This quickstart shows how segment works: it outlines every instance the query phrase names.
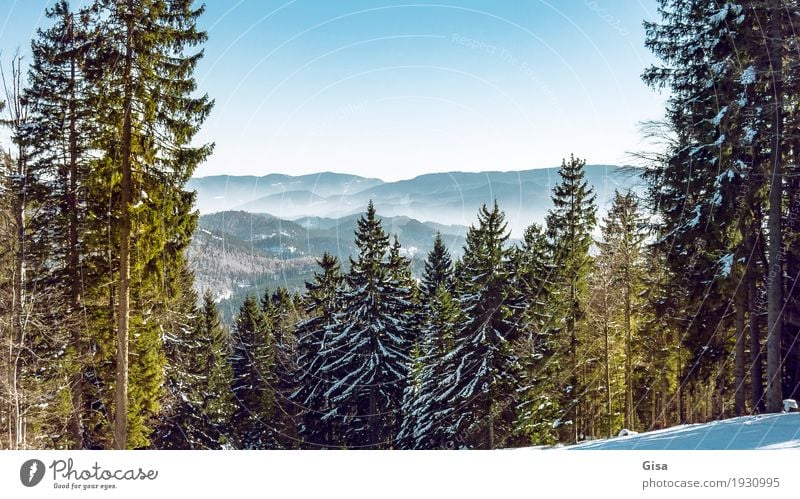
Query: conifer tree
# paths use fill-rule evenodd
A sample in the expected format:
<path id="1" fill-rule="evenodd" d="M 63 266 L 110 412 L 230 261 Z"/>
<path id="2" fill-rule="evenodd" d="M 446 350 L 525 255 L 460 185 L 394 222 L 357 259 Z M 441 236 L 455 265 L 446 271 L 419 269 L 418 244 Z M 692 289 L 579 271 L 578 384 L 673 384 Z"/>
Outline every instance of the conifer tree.
<path id="1" fill-rule="evenodd" d="M 557 341 L 558 329 L 556 313 L 558 296 L 555 291 L 555 269 L 551 261 L 551 252 L 543 227 L 533 224 L 525 230 L 521 247 L 513 254 L 514 268 L 513 287 L 521 297 L 524 308 L 519 317 L 519 338 L 515 346 L 522 369 L 519 389 L 521 393 L 515 430 L 522 443 L 541 445 L 555 443 L 557 436 L 555 432 L 560 416 L 560 400 L 558 389 L 559 359 L 557 355 Z"/>
<path id="2" fill-rule="evenodd" d="M 438 396 L 446 389 L 441 385 L 448 372 L 454 372 L 456 366 L 454 357 L 455 341 L 463 321 L 458 301 L 454 299 L 445 282 L 441 282 L 433 296 L 426 303 L 420 337 L 414 352 L 408 383 L 404 395 L 402 409 L 403 418 L 398 433 L 398 444 L 401 448 L 412 449 L 442 449 L 448 444 L 448 434 L 445 429 L 445 425 L 454 408 L 448 403 L 449 399 Z"/>
<path id="3" fill-rule="evenodd" d="M 197 29 L 197 18 L 203 13 L 203 7 L 194 8 L 192 0 L 144 1 L 100 0 L 103 45 L 98 50 L 98 59 L 105 62 L 95 82 L 102 96 L 97 109 L 104 112 L 98 119 L 106 126 L 99 144 L 120 183 L 111 185 L 117 222 L 114 226 L 118 273 L 116 281 L 117 356 L 115 390 L 114 447 L 120 449 L 147 444 L 147 430 L 145 422 L 149 413 L 157 412 L 157 387 L 149 383 L 149 376 L 161 370 L 157 328 L 153 328 L 154 320 L 132 314 L 132 310 L 147 309 L 159 299 L 159 284 L 176 266 L 174 260 L 184 249 L 194 228 L 196 215 L 192 211 L 193 196 L 181 191 L 196 167 L 212 151 L 210 146 L 194 147 L 190 142 L 213 105 L 207 96 L 196 97 L 193 73 L 203 52 L 186 53 L 205 41 L 207 34 Z M 129 338 L 137 339 L 132 345 L 137 364 L 129 366 Z"/>
<path id="4" fill-rule="evenodd" d="M 69 334 L 67 359 L 71 391 L 70 439 L 72 448 L 85 448 L 95 437 L 87 435 L 88 428 L 84 415 L 91 398 L 87 399 L 85 377 L 90 359 L 88 354 L 94 339 L 88 337 L 85 316 L 84 289 L 96 286 L 98 282 L 82 272 L 81 259 L 88 251 L 85 238 L 92 205 L 87 198 L 87 187 L 89 183 L 92 119 L 90 106 L 92 90 L 84 74 L 92 43 L 89 10 L 73 12 L 66 1 L 61 0 L 45 13 L 53 23 L 48 29 L 41 29 L 32 43 L 33 60 L 29 72 L 29 84 L 25 97 L 30 107 L 32 126 L 25 128 L 25 139 L 32 151 L 30 162 L 31 181 L 29 197 L 36 202 L 29 225 L 35 246 L 30 253 L 38 253 L 45 264 L 36 269 L 33 280 L 38 288 L 46 290 L 55 321 L 47 327 Z"/>
<path id="5" fill-rule="evenodd" d="M 491 209 L 484 205 L 478 213 L 478 223 L 469 229 L 456 291 L 461 308 L 466 316 L 464 327 L 459 333 L 454 350 L 448 355 L 457 359 L 457 367 L 442 380 L 443 390 L 437 397 L 455 408 L 444 423 L 451 437 L 463 447 L 494 449 L 510 437 L 516 406 L 514 388 L 517 384 L 518 363 L 512 347 L 518 333 L 515 318 L 522 306 L 515 298 L 509 285 L 511 274 L 510 250 L 505 246 L 509 236 L 504 214 L 495 203 Z"/>
<path id="6" fill-rule="evenodd" d="M 165 386 L 168 395 L 159 415 L 160 420 L 154 436 L 154 446 L 159 449 L 219 449 L 229 445 L 228 425 L 234 406 L 230 389 L 231 383 L 230 352 L 227 332 L 221 323 L 212 295 L 208 292 L 204 293 L 202 307 L 198 310 L 196 294 L 184 284 L 183 296 L 174 309 L 170 331 L 165 340 L 167 360 Z M 183 270 L 184 279 L 190 283 L 194 276 L 187 270 Z"/>
<path id="7" fill-rule="evenodd" d="M 564 327 L 561 348 L 567 361 L 563 367 L 563 398 L 562 407 L 564 414 L 561 424 L 570 425 L 569 440 L 576 443 L 581 435 L 581 398 L 584 394 L 581 385 L 581 350 L 580 340 L 591 261 L 589 253 L 593 240 L 592 235 L 596 222 L 595 196 L 584 177 L 585 161 L 571 156 L 569 161 L 563 161 L 559 173 L 561 180 L 553 189 L 552 199 L 554 207 L 547 214 L 547 234 L 550 241 L 553 261 L 557 274 L 563 306 Z"/>
<path id="8" fill-rule="evenodd" d="M 271 425 L 276 403 L 273 390 L 274 380 L 271 375 L 273 369 L 272 342 L 268 322 L 255 297 L 247 296 L 234 322 L 231 357 L 232 377 L 231 389 L 236 406 L 231 422 L 232 440 L 238 449 L 268 449 L 277 447 L 277 438 Z"/>
<path id="9" fill-rule="evenodd" d="M 330 404 L 325 394 L 331 384 L 331 375 L 321 372 L 321 367 L 333 360 L 325 357 L 337 353 L 326 348 L 330 327 L 334 325 L 336 316 L 340 311 L 339 297 L 342 290 L 344 278 L 337 258 L 326 252 L 317 262 L 321 269 L 314 273 L 313 282 L 306 282 L 305 307 L 306 318 L 297 325 L 298 370 L 296 376 L 298 387 L 289 397 L 302 411 L 298 431 L 306 447 L 313 448 L 327 447 L 335 444 L 341 432 L 336 419 L 322 420 Z"/>
<path id="10" fill-rule="evenodd" d="M 275 400 L 275 416 L 272 422 L 274 429 L 282 448 L 292 448 L 296 446 L 298 441 L 296 419 L 299 407 L 290 399 L 290 395 L 296 390 L 297 350 L 295 331 L 295 325 L 299 320 L 299 315 L 295 309 L 292 297 L 284 287 L 279 287 L 270 295 L 268 288 L 262 299 L 262 309 L 270 327 L 273 341 L 272 348 L 273 368 L 269 378 L 275 381 L 270 387 Z"/>
<path id="11" fill-rule="evenodd" d="M 729 353 L 727 334 L 713 334 L 718 329 L 724 332 L 735 326 L 737 364 L 743 365 L 745 318 L 750 332 L 752 411 L 762 406 L 761 325 L 758 294 L 766 276 L 767 327 L 767 398 L 770 411 L 781 410 L 783 359 L 781 344 L 788 336 L 780 318 L 785 308 L 782 262 L 779 249 L 786 232 L 781 225 L 786 183 L 782 181 L 786 163 L 791 165 L 792 143 L 785 131 L 793 126 L 787 98 L 787 82 L 794 82 L 797 65 L 789 60 L 797 38 L 788 21 L 797 13 L 797 6 L 778 2 L 754 2 L 720 5 L 672 0 L 660 1 L 661 23 L 646 23 L 647 45 L 663 62 L 645 71 L 644 78 L 650 86 L 672 90 L 667 109 L 668 120 L 678 139 L 662 166 L 647 173 L 654 205 L 663 221 L 661 234 L 668 265 L 679 275 L 694 274 L 690 280 L 707 286 L 690 286 L 689 301 L 702 304 L 689 309 L 685 342 L 692 355 L 693 379 L 708 377 Z M 735 325 L 723 313 L 729 304 L 734 309 Z M 746 293 L 738 294 L 738 276 L 743 276 Z M 743 373 L 739 369 L 736 384 L 742 384 Z"/>
<path id="12" fill-rule="evenodd" d="M 446 289 L 451 290 L 453 282 L 453 264 L 452 259 L 440 232 L 437 232 L 432 251 L 428 254 L 424 264 L 424 268 L 420 283 L 420 289 L 424 297 L 428 298 L 433 296 L 436 292 L 440 285 L 444 285 Z"/>
<path id="13" fill-rule="evenodd" d="M 324 354 L 327 362 L 320 371 L 330 377 L 332 383 L 324 395 L 331 403 L 324 419 L 339 418 L 346 435 L 343 444 L 352 447 L 382 448 L 391 447 L 399 420 L 398 416 L 407 375 L 410 351 L 412 345 L 410 337 L 404 329 L 404 311 L 395 308 L 404 301 L 398 294 L 398 268 L 388 265 L 387 256 L 389 248 L 388 238 L 375 211 L 374 205 L 370 202 L 366 212 L 358 221 L 355 241 L 360 253 L 356 259 L 351 258 L 351 268 L 346 277 L 347 288 L 342 295 L 342 312 L 337 315 L 326 349 L 337 354 Z"/>
<path id="14" fill-rule="evenodd" d="M 642 251 L 645 238 L 645 221 L 639 210 L 638 198 L 632 191 L 623 195 L 616 191 L 611 206 L 602 226 L 602 240 L 599 244 L 600 251 L 611 271 L 610 285 L 618 287 L 621 293 L 622 322 L 624 338 L 625 378 L 624 427 L 632 429 L 635 425 L 634 416 L 633 381 L 633 340 L 635 333 L 635 320 L 634 316 L 641 283 L 642 265 Z"/>

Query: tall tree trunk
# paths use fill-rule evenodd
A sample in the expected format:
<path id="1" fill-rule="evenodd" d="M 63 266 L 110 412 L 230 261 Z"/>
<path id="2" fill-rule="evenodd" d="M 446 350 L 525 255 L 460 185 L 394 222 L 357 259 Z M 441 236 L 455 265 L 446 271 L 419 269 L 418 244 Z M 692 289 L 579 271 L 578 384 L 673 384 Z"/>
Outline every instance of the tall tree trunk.
<path id="1" fill-rule="evenodd" d="M 783 91 L 783 40 L 782 17 L 783 8 L 781 0 L 769 0 L 767 4 L 769 11 L 768 50 L 774 107 L 772 119 L 771 156 L 768 172 L 770 180 L 768 223 L 769 238 L 768 245 L 768 326 L 767 349 L 767 412 L 779 412 L 782 408 L 782 374 L 783 368 L 782 350 L 783 268 L 781 259 L 782 243 L 783 159 L 782 151 L 783 113 L 784 98 Z"/>
<path id="2" fill-rule="evenodd" d="M 741 416 L 745 414 L 745 365 L 746 361 L 745 357 L 746 351 L 745 345 L 746 341 L 745 322 L 745 313 L 747 294 L 745 282 L 740 282 L 737 288 L 735 299 L 735 327 L 736 331 L 735 346 L 735 404 L 734 411 L 736 416 Z"/>
<path id="3" fill-rule="evenodd" d="M 625 294 L 624 300 L 625 342 L 625 420 L 624 424 L 626 428 L 633 429 L 633 406 L 632 383 L 632 334 L 631 311 L 631 299 L 630 276 L 626 275 Z"/>
<path id="4" fill-rule="evenodd" d="M 26 270 L 24 250 L 25 246 L 24 236 L 25 232 L 24 200 L 21 191 L 14 194 L 13 208 L 15 225 L 15 241 L 14 272 L 12 286 L 12 334 L 13 340 L 11 352 L 12 371 L 11 384 L 11 393 L 13 412 L 14 442 L 14 449 L 20 449 L 25 447 L 23 425 L 23 398 L 21 380 L 20 357 L 22 353 L 25 336 L 24 309 L 26 296 L 24 287 Z M 24 170 L 21 165 L 22 159 L 18 158 L 18 170 Z"/>
<path id="5" fill-rule="evenodd" d="M 72 346 L 76 353 L 76 369 L 71 378 L 72 404 L 73 408 L 70 424 L 70 431 L 72 435 L 73 447 L 79 449 L 84 447 L 83 436 L 83 358 L 80 315 L 81 291 L 81 277 L 79 265 L 78 222 L 77 189 L 78 137 L 76 107 L 76 61 L 73 53 L 70 62 L 69 134 L 69 181 L 66 187 L 66 204 L 68 215 L 68 270 L 70 291 L 69 302 L 69 325 L 71 329 L 71 338 Z M 67 35 L 73 50 L 75 49 L 74 36 L 74 15 L 70 14 Z"/>
<path id="6" fill-rule="evenodd" d="M 494 409 L 493 398 L 490 394 L 489 407 L 489 411 L 488 432 L 487 447 L 490 451 L 495 449 L 495 432 L 494 413 Z"/>
<path id="7" fill-rule="evenodd" d="M 610 439 L 613 435 L 613 430 L 612 423 L 613 413 L 611 389 L 610 362 L 610 333 L 607 321 L 604 317 L 603 329 L 605 344 L 605 371 L 606 393 L 607 427 L 607 435 Z"/>
<path id="8" fill-rule="evenodd" d="M 683 366 L 682 351 L 680 333 L 677 332 L 677 370 L 677 386 L 676 391 L 678 424 L 684 424 L 686 421 L 684 397 L 685 397 L 685 388 L 683 385 L 684 381 L 683 376 Z"/>
<path id="9" fill-rule="evenodd" d="M 14 449 L 26 448 L 23 387 L 21 385 L 21 357 L 26 339 L 26 322 L 25 311 L 27 303 L 26 286 L 27 261 L 26 254 L 26 197 L 27 161 L 26 150 L 23 144 L 18 141 L 16 155 L 12 162 L 13 179 L 11 208 L 14 221 L 14 266 L 12 282 L 12 304 L 11 311 L 13 344 L 11 349 L 12 377 L 10 381 L 12 385 L 11 395 L 13 409 Z M 22 83 L 21 60 L 17 57 L 12 61 L 11 90 L 6 89 L 7 105 L 11 106 L 11 115 L 10 126 L 13 133 L 17 133 L 27 119 L 26 106 L 22 98 Z"/>
<path id="10" fill-rule="evenodd" d="M 754 225 L 748 238 L 748 252 L 751 256 L 748 261 L 746 275 L 748 318 L 750 338 L 750 354 L 751 360 L 750 369 L 751 391 L 751 411 L 757 414 L 765 411 L 763 369 L 763 359 L 761 339 L 760 311 L 758 305 L 758 289 L 757 284 L 758 276 L 756 259 L 754 255 L 757 250 L 757 236 L 759 229 Z"/>
<path id="11" fill-rule="evenodd" d="M 578 397 L 578 358 L 577 354 L 578 342 L 576 328 L 576 323 L 579 305 L 577 304 L 575 285 L 573 281 L 570 285 L 570 315 L 568 318 L 568 323 L 570 334 L 570 338 L 571 374 L 569 378 L 570 388 L 570 403 L 574 417 L 574 421 L 572 421 L 573 429 L 571 433 L 573 443 L 579 442 L 580 410 L 580 401 Z"/>
<path id="12" fill-rule="evenodd" d="M 133 21 L 131 17 L 133 10 L 133 0 L 127 0 L 127 31 L 124 73 L 124 112 L 121 147 L 121 189 L 119 247 L 118 305 L 117 358 L 115 397 L 114 449 L 126 449 L 127 443 L 128 370 L 130 275 L 130 248 L 132 181 L 131 177 L 132 133 L 132 104 L 133 98 L 132 67 L 132 41 Z"/>

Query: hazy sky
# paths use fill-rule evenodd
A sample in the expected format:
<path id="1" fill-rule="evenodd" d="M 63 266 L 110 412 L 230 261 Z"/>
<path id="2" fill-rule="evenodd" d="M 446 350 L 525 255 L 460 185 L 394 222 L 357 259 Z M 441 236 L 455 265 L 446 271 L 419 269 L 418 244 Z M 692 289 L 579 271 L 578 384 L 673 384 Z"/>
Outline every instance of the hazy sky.
<path id="1" fill-rule="evenodd" d="M 200 87 L 216 99 L 216 106 L 198 139 L 217 142 L 214 156 L 196 172 L 198 176 L 217 174 L 308 173 L 327 170 L 394 180 L 434 171 L 513 170 L 555 166 L 571 151 L 593 163 L 621 164 L 629 162 L 625 152 L 641 148 L 637 122 L 661 117 L 664 98 L 645 87 L 638 76 L 653 59 L 643 45 L 642 20 L 656 18 L 655 0 L 442 0 L 425 4 L 395 0 L 209 0 L 201 25 L 210 32 L 205 56 L 197 75 Z M 27 48 L 34 29 L 45 21 L 41 13 L 50 0 L 0 0 L 0 49 L 5 63 L 17 47 Z"/>

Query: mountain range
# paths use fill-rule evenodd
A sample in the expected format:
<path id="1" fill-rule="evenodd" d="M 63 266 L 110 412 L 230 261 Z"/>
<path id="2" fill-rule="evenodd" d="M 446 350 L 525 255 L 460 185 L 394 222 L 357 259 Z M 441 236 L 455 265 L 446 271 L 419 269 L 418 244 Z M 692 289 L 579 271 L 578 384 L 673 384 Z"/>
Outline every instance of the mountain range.
<path id="1" fill-rule="evenodd" d="M 229 320 L 247 293 L 260 295 L 265 287 L 283 286 L 294 292 L 303 292 L 305 281 L 311 279 L 318 257 L 327 252 L 337 256 L 346 270 L 349 265 L 349 256 L 357 254 L 354 236 L 359 214 L 336 219 L 321 217 L 306 217 L 293 221 L 281 219 L 271 215 L 238 211 L 225 211 L 201 216 L 188 253 L 195 275 L 195 283 L 198 291 L 211 290 L 219 304 L 225 318 Z M 422 270 L 424 258 L 432 248 L 436 233 L 440 232 L 453 255 L 460 256 L 465 242 L 466 227 L 421 222 L 407 217 L 381 217 L 385 231 L 401 240 L 403 254 L 411 260 L 414 273 L 418 276 Z"/>
<path id="2" fill-rule="evenodd" d="M 518 237 L 531 222 L 542 222 L 547 211 L 551 207 L 550 192 L 559 179 L 557 167 L 524 171 L 504 172 L 497 171 L 474 173 L 458 172 L 434 173 L 394 182 L 385 182 L 378 179 L 326 172 L 300 176 L 273 174 L 260 177 L 224 175 L 194 178 L 189 181 L 188 188 L 197 191 L 197 206 L 202 214 L 233 210 L 255 213 L 267 213 L 285 220 L 296 220 L 308 217 L 321 217 L 335 220 L 363 212 L 371 199 L 380 214 L 389 217 L 405 217 L 447 225 L 470 226 L 482 204 L 497 201 L 508 217 L 510 230 Z M 602 213 L 615 190 L 639 189 L 641 182 L 637 169 L 608 165 L 587 165 L 586 177 L 598 196 L 598 203 Z"/>
<path id="3" fill-rule="evenodd" d="M 496 200 L 505 212 L 513 238 L 520 238 L 525 228 L 533 222 L 542 223 L 552 205 L 550 192 L 559 179 L 557 168 L 515 172 L 435 173 L 395 182 L 335 173 L 294 176 L 273 174 L 261 177 L 224 175 L 191 179 L 187 188 L 197 191 L 197 206 L 202 215 L 189 251 L 198 291 L 212 290 L 226 319 L 230 320 L 246 294 L 261 294 L 265 287 L 285 286 L 292 291 L 301 292 L 317 267 L 316 260 L 326 251 L 339 257 L 345 271 L 349 264 L 348 258 L 358 252 L 353 238 L 357 221 L 369 202 L 373 201 L 387 233 L 398 238 L 416 276 L 421 273 L 425 256 L 432 248 L 436 233 L 440 231 L 454 257 L 461 256 L 468 226 L 474 223 L 480 205 Z M 586 178 L 595 190 L 601 218 L 616 189 L 642 191 L 642 183 L 637 169 L 593 164 L 586 167 Z"/>

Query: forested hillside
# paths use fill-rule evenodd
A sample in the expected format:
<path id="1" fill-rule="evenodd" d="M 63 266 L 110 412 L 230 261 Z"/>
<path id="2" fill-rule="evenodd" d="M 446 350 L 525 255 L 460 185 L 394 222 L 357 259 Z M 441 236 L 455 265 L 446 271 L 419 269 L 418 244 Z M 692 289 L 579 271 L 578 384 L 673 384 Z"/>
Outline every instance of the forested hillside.
<path id="1" fill-rule="evenodd" d="M 522 221 L 516 205 L 514 238 L 502 201 L 488 200 L 471 214 L 464 234 L 380 211 L 380 200 L 404 197 L 371 178 L 353 218 L 306 217 L 293 221 L 241 212 L 222 212 L 200 219 L 189 180 L 214 147 L 193 140 L 214 104 L 197 85 L 194 74 L 207 35 L 196 26 L 203 10 L 190 0 L 92 0 L 75 9 L 62 0 L 47 11 L 48 27 L 36 33 L 27 67 L 17 58 L 4 66 L 3 124 L 10 138 L 3 146 L 0 205 L 0 444 L 3 448 L 312 449 L 483 449 L 578 442 L 617 434 L 623 428 L 640 431 L 756 413 L 777 413 L 800 389 L 800 172 L 797 156 L 799 39 L 793 27 L 800 5 L 778 0 L 724 4 L 687 0 L 660 0 L 660 21 L 646 23 L 647 45 L 661 62 L 643 73 L 645 84 L 669 91 L 665 120 L 644 127 L 653 147 L 637 155 L 647 187 L 616 189 L 605 207 L 581 157 L 565 157 L 548 189 L 550 200 L 540 217 Z M 225 275 L 231 296 L 247 278 L 246 295 L 227 326 L 210 289 Z M 253 275 L 278 275 L 285 284 L 265 286 L 250 281 Z M 204 262 L 203 275 L 196 277 L 189 260 Z M 439 191 L 427 195 L 452 200 Z"/>

